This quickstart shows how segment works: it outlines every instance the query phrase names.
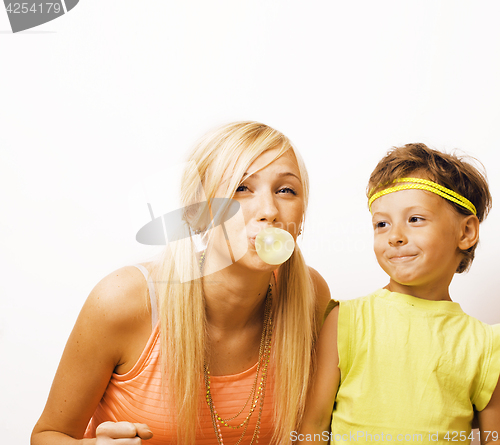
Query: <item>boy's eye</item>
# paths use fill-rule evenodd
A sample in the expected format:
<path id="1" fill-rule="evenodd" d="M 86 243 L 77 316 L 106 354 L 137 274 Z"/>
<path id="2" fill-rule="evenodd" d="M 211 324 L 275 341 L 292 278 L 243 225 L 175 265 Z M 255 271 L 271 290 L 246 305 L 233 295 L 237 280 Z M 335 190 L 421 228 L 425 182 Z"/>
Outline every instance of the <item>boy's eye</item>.
<path id="1" fill-rule="evenodd" d="M 379 221 L 374 224 L 374 227 L 377 229 L 381 229 L 387 227 L 387 223 L 384 221 Z"/>
<path id="2" fill-rule="evenodd" d="M 411 223 L 415 223 L 423 221 L 423 217 L 413 216 L 409 218 L 409 222 Z"/>
<path id="3" fill-rule="evenodd" d="M 279 190 L 278 193 L 282 193 L 282 192 L 286 194 L 290 193 L 294 195 L 298 195 L 297 194 L 293 189 L 289 187 L 286 187 Z"/>

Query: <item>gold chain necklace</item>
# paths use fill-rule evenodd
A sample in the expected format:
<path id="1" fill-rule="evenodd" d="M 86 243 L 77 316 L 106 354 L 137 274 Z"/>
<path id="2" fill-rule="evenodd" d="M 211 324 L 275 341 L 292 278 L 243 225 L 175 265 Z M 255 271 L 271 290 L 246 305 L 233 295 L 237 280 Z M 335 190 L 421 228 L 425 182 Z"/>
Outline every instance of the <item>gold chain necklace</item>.
<path id="1" fill-rule="evenodd" d="M 261 419 L 263 407 L 267 377 L 268 368 L 270 360 L 272 332 L 272 326 L 271 305 L 272 301 L 271 286 L 269 286 L 266 297 L 264 315 L 264 323 L 259 350 L 259 357 L 257 365 L 256 375 L 249 396 L 244 405 L 236 415 L 228 418 L 223 418 L 218 414 L 213 401 L 211 391 L 210 376 L 210 372 L 206 363 L 204 365 L 204 376 L 206 391 L 206 399 L 211 415 L 212 422 L 216 436 L 219 445 L 224 445 L 221 428 L 221 425 L 233 429 L 237 429 L 244 428 L 241 436 L 235 445 L 239 445 L 246 433 L 250 419 L 259 404 L 258 416 L 255 428 L 250 444 L 258 443 Z M 248 405 L 250 401 L 250 407 L 249 412 L 245 419 L 238 425 L 232 425 L 228 423 L 238 417 L 245 409 Z M 260 383 L 257 388 L 259 373 L 262 368 L 262 373 Z"/>

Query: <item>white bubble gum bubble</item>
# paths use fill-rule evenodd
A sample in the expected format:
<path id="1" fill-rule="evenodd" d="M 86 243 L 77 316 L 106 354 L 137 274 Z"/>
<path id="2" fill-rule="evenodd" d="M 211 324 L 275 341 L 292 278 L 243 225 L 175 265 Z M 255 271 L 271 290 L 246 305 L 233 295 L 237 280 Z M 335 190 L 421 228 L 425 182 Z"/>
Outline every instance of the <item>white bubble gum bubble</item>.
<path id="1" fill-rule="evenodd" d="M 255 245 L 257 253 L 262 260 L 267 263 L 273 265 L 278 265 L 283 263 L 289 259 L 292 254 L 295 247 L 295 243 L 291 234 L 284 230 L 277 228 L 267 228 L 260 231 L 257 235 L 255 241 Z"/>

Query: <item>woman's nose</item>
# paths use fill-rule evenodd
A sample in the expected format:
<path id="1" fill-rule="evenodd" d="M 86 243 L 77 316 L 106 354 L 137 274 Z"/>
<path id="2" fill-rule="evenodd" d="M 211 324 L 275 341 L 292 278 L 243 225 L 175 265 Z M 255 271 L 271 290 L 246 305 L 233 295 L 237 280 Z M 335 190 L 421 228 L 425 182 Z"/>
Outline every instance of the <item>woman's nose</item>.
<path id="1" fill-rule="evenodd" d="M 266 221 L 271 222 L 275 221 L 278 215 L 279 211 L 276 204 L 274 194 L 268 193 L 259 196 L 256 202 L 257 219 L 260 221 Z"/>

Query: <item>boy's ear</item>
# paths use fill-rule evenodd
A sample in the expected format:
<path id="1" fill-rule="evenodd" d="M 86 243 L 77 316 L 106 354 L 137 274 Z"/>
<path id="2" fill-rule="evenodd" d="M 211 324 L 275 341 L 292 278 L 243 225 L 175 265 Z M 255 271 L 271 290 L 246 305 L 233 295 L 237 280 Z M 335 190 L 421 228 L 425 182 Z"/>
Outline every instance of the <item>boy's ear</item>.
<path id="1" fill-rule="evenodd" d="M 470 248 L 475 245 L 478 241 L 479 237 L 479 221 L 476 215 L 470 215 L 462 219 L 461 224 L 461 229 L 458 247 L 461 250 L 466 250 Z"/>

